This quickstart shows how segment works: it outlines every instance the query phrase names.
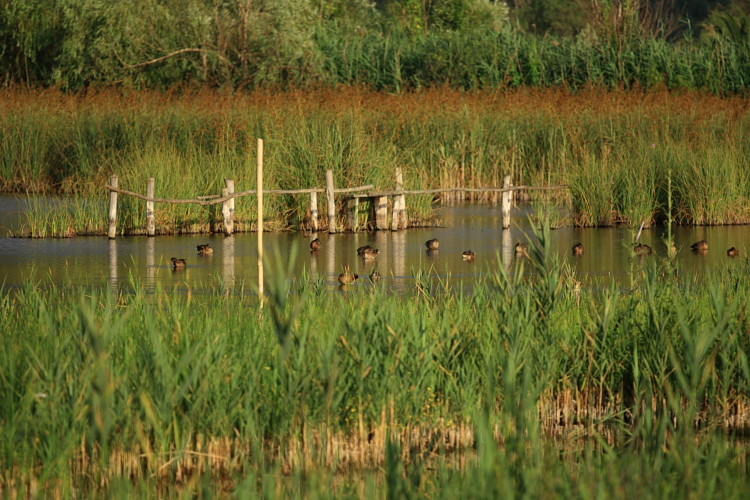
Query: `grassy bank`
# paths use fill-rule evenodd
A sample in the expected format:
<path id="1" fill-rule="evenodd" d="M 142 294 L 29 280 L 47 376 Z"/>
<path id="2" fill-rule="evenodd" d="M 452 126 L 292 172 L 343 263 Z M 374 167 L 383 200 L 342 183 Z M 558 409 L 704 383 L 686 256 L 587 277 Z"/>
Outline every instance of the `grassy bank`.
<path id="1" fill-rule="evenodd" d="M 406 188 L 476 187 L 501 185 L 504 174 L 512 174 L 514 184 L 567 184 L 571 190 L 557 201 L 570 203 L 578 225 L 651 224 L 667 218 L 668 179 L 672 180 L 673 220 L 685 224 L 729 224 L 750 222 L 750 180 L 745 167 L 750 160 L 748 99 L 693 94 L 582 91 L 574 95 L 560 91 L 462 92 L 445 89 L 396 96 L 353 89 L 227 95 L 211 91 L 188 95 L 96 93 L 74 95 L 5 89 L 0 94 L 0 188 L 15 192 L 55 191 L 82 199 L 53 214 L 33 209 L 25 235 L 104 234 L 106 227 L 107 192 L 102 187 L 115 172 L 122 188 L 144 193 L 147 176 L 156 177 L 156 197 L 188 198 L 221 192 L 224 178 L 235 178 L 237 191 L 255 188 L 255 138 L 264 137 L 266 189 L 324 187 L 326 169 L 333 169 L 337 187 L 371 184 L 383 189 L 393 189 L 395 167 L 403 167 Z M 195 206 L 156 204 L 157 232 L 205 232 L 221 223 L 220 209 Z M 306 195 L 274 195 L 267 200 L 268 230 L 296 227 L 303 223 L 310 203 Z M 124 198 L 119 225 L 126 234 L 144 231 L 144 202 Z M 253 229 L 255 202 L 251 196 L 239 200 L 235 215 L 240 230 Z M 407 197 L 408 210 L 415 222 L 429 220 L 431 197 Z M 340 199 L 336 217 L 345 218 L 343 203 Z"/>
<path id="2" fill-rule="evenodd" d="M 263 308 L 253 297 L 187 296 L 165 290 L 147 296 L 137 282 L 129 294 L 36 283 L 2 295 L 0 350 L 0 488 L 3 492 L 48 491 L 63 496 L 163 491 L 170 494 L 238 491 L 266 497 L 406 494 L 449 497 L 459 491 L 478 498 L 512 494 L 632 497 L 635 493 L 659 497 L 738 497 L 748 488 L 747 449 L 741 437 L 748 425 L 748 274 L 747 266 L 699 281 L 681 275 L 669 262 L 634 261 L 630 288 L 575 286 L 574 275 L 541 245 L 522 264 L 534 272 L 507 274 L 502 265 L 468 295 L 449 286 L 418 287 L 412 296 L 396 297 L 367 286 L 355 286 L 347 293 L 332 292 L 306 280 L 288 281 L 278 266 L 272 268 L 268 299 Z"/>

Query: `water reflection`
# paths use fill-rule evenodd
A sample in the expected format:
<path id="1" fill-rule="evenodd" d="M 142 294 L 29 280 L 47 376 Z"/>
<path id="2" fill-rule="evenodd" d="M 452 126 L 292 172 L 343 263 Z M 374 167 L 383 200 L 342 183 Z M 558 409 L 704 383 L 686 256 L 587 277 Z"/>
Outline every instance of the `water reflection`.
<path id="1" fill-rule="evenodd" d="M 229 295 L 234 287 L 236 274 L 235 267 L 235 240 L 234 234 L 223 238 L 221 247 L 222 251 L 222 276 L 225 295 Z M 211 258 L 209 255 L 207 258 Z"/>
<path id="2" fill-rule="evenodd" d="M 502 231 L 500 207 L 476 206 L 439 208 L 443 227 L 353 234 L 334 234 L 268 233 L 264 239 L 266 255 L 272 255 L 277 247 L 283 255 L 289 255 L 293 245 L 299 249 L 295 272 L 298 278 L 306 271 L 315 280 L 322 279 L 332 290 L 338 286 L 337 275 L 347 267 L 364 278 L 348 288 L 355 292 L 372 286 L 367 277 L 376 269 L 384 277 L 379 286 L 398 292 L 412 292 L 416 273 L 425 273 L 454 285 L 470 286 L 477 276 L 492 272 L 500 261 L 511 273 L 515 268 L 515 243 L 533 240 L 525 208 L 514 209 L 512 229 Z M 192 289 L 197 293 L 211 293 L 219 282 L 222 293 L 232 294 L 246 283 L 251 290 L 258 281 L 256 234 L 236 234 L 232 237 L 197 235 L 146 237 L 120 237 L 111 241 L 104 237 L 41 240 L 0 238 L 0 278 L 8 287 L 21 285 L 32 276 L 33 269 L 59 283 L 112 286 L 114 290 L 124 290 L 131 276 L 149 292 L 158 286 L 183 290 Z M 561 259 L 569 263 L 579 282 L 615 279 L 627 284 L 630 271 L 667 255 L 663 228 L 644 230 L 639 241 L 654 248 L 655 255 L 636 260 L 632 254 L 635 232 L 624 228 L 585 229 L 580 228 L 563 228 L 551 232 L 551 245 Z M 678 227 L 674 229 L 679 272 L 683 275 L 721 272 L 731 266 L 746 265 L 750 226 L 717 226 L 713 227 Z M 357 256 L 356 248 L 369 244 L 381 251 L 375 260 L 366 262 Z M 187 258 L 187 272 L 171 272 L 170 257 Z M 690 245 L 705 238 L 711 247 L 705 255 L 690 251 Z M 213 256 L 197 256 L 196 245 L 209 242 L 215 250 Z M 469 249 L 476 251 L 476 263 L 462 262 L 461 253 Z M 440 250 L 429 252 L 424 242 L 433 238 L 440 240 Z M 579 242 L 586 248 L 583 256 L 574 256 L 571 248 Z M 320 237 L 321 247 L 317 253 L 310 252 L 310 240 Z M 731 246 L 738 249 L 741 257 L 729 258 L 726 252 Z"/>

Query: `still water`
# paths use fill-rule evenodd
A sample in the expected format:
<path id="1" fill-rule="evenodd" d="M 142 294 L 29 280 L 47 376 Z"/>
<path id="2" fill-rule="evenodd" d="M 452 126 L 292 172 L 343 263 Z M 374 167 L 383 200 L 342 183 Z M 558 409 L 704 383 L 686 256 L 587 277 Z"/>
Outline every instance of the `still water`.
<path id="1" fill-rule="evenodd" d="M 208 294 L 228 287 L 236 292 L 252 293 L 252 285 L 257 283 L 257 235 L 237 234 L 229 238 L 218 235 L 191 235 L 147 237 L 120 237 L 111 241 L 104 237 L 85 237 L 66 239 L 26 239 L 5 237 L 10 229 L 17 229 L 23 219 L 21 202 L 12 196 L 0 196 L 0 281 L 7 287 L 17 287 L 32 279 L 86 286 L 111 286 L 126 289 L 135 283 L 151 291 L 157 286 Z M 355 273 L 366 276 L 376 267 L 383 277 L 379 285 L 397 292 L 413 290 L 415 275 L 428 272 L 436 282 L 448 280 L 452 284 L 470 285 L 479 276 L 490 272 L 501 264 L 513 269 L 516 242 L 528 241 L 532 232 L 527 217 L 531 210 L 528 206 L 514 207 L 511 231 L 501 230 L 501 208 L 485 205 L 437 208 L 441 227 L 392 232 L 330 234 L 317 233 L 323 245 L 315 255 L 309 251 L 309 241 L 316 236 L 299 233 L 264 233 L 264 252 L 270 259 L 276 251 L 287 261 L 295 248 L 298 257 L 293 269 L 294 277 L 313 276 L 333 287 L 337 287 L 337 276 L 347 266 Z M 579 280 L 624 280 L 635 261 L 631 254 L 632 232 L 625 228 L 568 228 L 552 230 L 552 246 L 559 255 L 570 263 Z M 750 226 L 720 226 L 716 227 L 679 227 L 674 230 L 681 272 L 701 274 L 724 271 L 730 266 L 746 265 Z M 643 231 L 641 242 L 653 246 L 657 257 L 666 255 L 660 228 Z M 374 262 L 366 262 L 357 257 L 356 248 L 368 244 L 381 250 Z M 709 241 L 711 248 L 707 255 L 693 254 L 688 246 L 701 238 Z M 214 249 L 213 256 L 197 256 L 195 245 L 209 243 Z M 440 239 L 440 250 L 428 254 L 423 243 L 430 238 Z M 173 272 L 170 257 L 186 258 L 187 269 Z M 461 253 L 469 248 L 478 255 L 473 263 L 462 262 Z M 586 249 L 583 256 L 573 257 L 571 247 L 580 241 Z M 729 259 L 725 252 L 732 245 L 740 250 L 741 258 Z M 371 286 L 365 277 L 352 289 Z"/>

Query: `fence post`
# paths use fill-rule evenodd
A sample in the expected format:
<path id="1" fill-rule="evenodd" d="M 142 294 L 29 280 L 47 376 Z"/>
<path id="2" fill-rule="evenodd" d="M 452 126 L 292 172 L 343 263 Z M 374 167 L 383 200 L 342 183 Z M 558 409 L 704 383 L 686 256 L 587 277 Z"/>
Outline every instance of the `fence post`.
<path id="1" fill-rule="evenodd" d="M 391 226 L 394 231 L 401 229 L 406 229 L 408 221 L 405 204 L 405 194 L 399 194 L 394 197 L 392 220 Z M 396 191 L 402 191 L 404 190 L 402 169 L 398 166 L 396 169 Z"/>
<path id="2" fill-rule="evenodd" d="M 502 204 L 501 208 L 502 214 L 502 225 L 503 229 L 507 229 L 510 227 L 511 219 L 510 213 L 511 211 L 511 207 L 512 191 L 502 191 Z M 507 189 L 511 187 L 511 175 L 505 175 L 503 182 L 503 189 Z"/>
<path id="3" fill-rule="evenodd" d="M 334 182 L 332 170 L 326 170 L 326 189 L 328 213 L 329 233 L 333 234 L 337 232 L 336 223 L 336 215 L 334 195 Z"/>
<path id="4" fill-rule="evenodd" d="M 114 239 L 116 235 L 117 202 L 118 194 L 116 190 L 110 190 L 109 217 L 108 235 L 109 239 Z M 117 175 L 112 175 L 110 178 L 110 186 L 114 188 L 118 188 L 118 179 Z"/>
<path id="5" fill-rule="evenodd" d="M 314 191 L 310 193 L 311 200 L 310 198 L 311 208 L 310 207 L 311 215 L 310 220 L 311 228 L 312 232 L 318 232 L 319 227 L 318 216 L 319 216 L 318 209 L 318 205 L 317 192 Z"/>
<path id="6" fill-rule="evenodd" d="M 376 229 L 380 230 L 384 230 L 388 229 L 388 196 L 378 196 L 373 199 L 375 209 L 375 213 Z"/>
<path id="7" fill-rule="evenodd" d="M 152 176 L 147 179 L 147 191 L 146 195 L 148 199 L 146 202 L 146 223 L 147 235 L 151 237 L 155 235 L 155 226 L 154 203 L 153 199 L 155 192 L 155 180 Z"/>
<path id="8" fill-rule="evenodd" d="M 222 211 L 224 222 L 226 236 L 231 236 L 233 232 L 234 217 L 235 209 L 235 199 L 233 197 L 223 202 Z M 222 190 L 222 197 L 231 196 L 234 192 L 234 181 L 231 179 L 225 179 L 225 184 L 226 188 Z"/>

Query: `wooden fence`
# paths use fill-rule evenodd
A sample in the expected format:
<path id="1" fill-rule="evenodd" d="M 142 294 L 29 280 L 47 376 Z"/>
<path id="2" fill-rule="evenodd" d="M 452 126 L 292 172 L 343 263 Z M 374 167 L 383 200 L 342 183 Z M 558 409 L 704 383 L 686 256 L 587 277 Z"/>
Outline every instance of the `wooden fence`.
<path id="1" fill-rule="evenodd" d="M 287 194 L 308 194 L 310 198 L 310 228 L 314 233 L 321 229 L 318 201 L 318 193 L 325 193 L 327 201 L 327 228 L 330 233 L 340 232 L 337 226 L 335 197 L 342 194 L 346 195 L 347 221 L 344 230 L 357 231 L 358 212 L 360 199 L 368 199 L 374 209 L 374 229 L 398 231 L 407 228 L 408 220 L 405 197 L 409 195 L 439 194 L 446 193 L 502 193 L 502 229 L 509 229 L 511 221 L 510 215 L 512 192 L 519 190 L 553 190 L 566 189 L 568 186 L 513 186 L 509 175 L 505 176 L 502 187 L 466 188 L 462 187 L 413 190 L 404 190 L 402 169 L 397 168 L 395 174 L 395 189 L 390 191 L 375 190 L 373 185 L 368 185 L 346 188 L 335 188 L 332 170 L 326 170 L 326 187 L 322 188 L 268 190 L 262 189 L 262 195 Z M 205 206 L 221 203 L 225 236 L 233 233 L 235 205 L 236 198 L 258 194 L 258 190 L 235 191 L 234 179 L 226 179 L 222 194 L 199 196 L 194 199 L 168 199 L 155 197 L 155 178 L 148 178 L 145 195 L 120 188 L 117 175 L 113 175 L 105 187 L 110 193 L 108 237 L 112 239 L 116 237 L 117 206 L 118 194 L 134 197 L 146 201 L 146 231 L 149 236 L 154 236 L 156 231 L 154 213 L 154 203 L 193 204 Z M 388 206 L 392 207 L 390 221 L 388 215 Z M 258 178 L 258 185 L 262 187 L 262 179 Z"/>

